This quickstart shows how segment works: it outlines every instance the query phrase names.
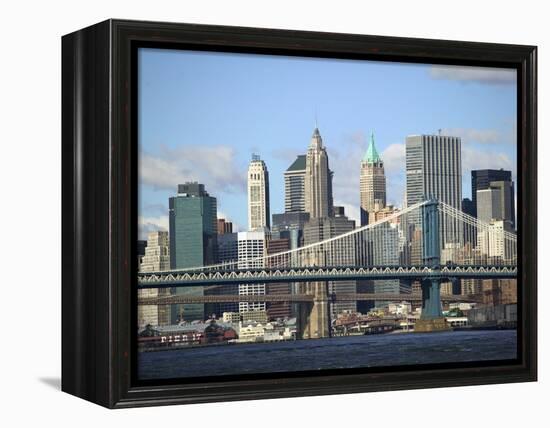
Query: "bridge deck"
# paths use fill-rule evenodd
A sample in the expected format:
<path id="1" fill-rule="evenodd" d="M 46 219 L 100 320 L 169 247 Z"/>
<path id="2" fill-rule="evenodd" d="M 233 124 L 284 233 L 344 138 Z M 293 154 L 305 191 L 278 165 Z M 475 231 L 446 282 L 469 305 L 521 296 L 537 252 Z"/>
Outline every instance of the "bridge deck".
<path id="1" fill-rule="evenodd" d="M 314 296 L 306 294 L 270 294 L 265 295 L 213 295 L 201 296 L 179 295 L 156 297 L 140 297 L 137 304 L 144 305 L 161 305 L 182 304 L 205 303 L 246 302 L 277 302 L 304 303 L 313 302 Z M 376 294 L 368 293 L 347 293 L 345 294 L 335 294 L 329 295 L 329 300 L 334 302 L 347 301 L 422 301 L 422 294 L 394 294 L 380 293 Z M 476 296 L 448 295 L 441 295 L 441 300 L 450 302 L 461 301 L 474 302 L 478 300 Z"/>
<path id="2" fill-rule="evenodd" d="M 276 268 L 264 268 L 229 270 L 166 271 L 162 272 L 138 273 L 138 288 L 160 288 L 261 283 L 333 281 L 371 280 L 399 279 L 409 281 L 419 280 L 431 278 L 444 280 L 459 279 L 487 279 L 496 278 L 500 279 L 517 277 L 517 267 L 513 265 L 479 266 L 466 265 L 462 266 L 454 265 L 437 268 L 422 266 L 384 266 L 366 267 L 360 266 Z"/>

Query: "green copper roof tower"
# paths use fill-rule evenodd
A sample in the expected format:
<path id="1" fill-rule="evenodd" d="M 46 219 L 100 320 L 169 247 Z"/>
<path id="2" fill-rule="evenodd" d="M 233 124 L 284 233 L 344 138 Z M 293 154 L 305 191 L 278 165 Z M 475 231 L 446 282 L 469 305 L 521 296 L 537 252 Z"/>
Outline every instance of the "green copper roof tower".
<path id="1" fill-rule="evenodd" d="M 386 203 L 386 181 L 383 162 L 376 149 L 374 139 L 374 134 L 371 133 L 369 145 L 361 161 L 360 168 L 360 202 L 361 224 L 363 226 L 374 221 L 376 211 L 384 210 Z"/>
<path id="2" fill-rule="evenodd" d="M 374 135 L 375 134 L 371 133 L 369 145 L 363 159 L 364 162 L 373 163 L 377 163 L 381 162 L 380 156 L 379 155 L 376 149 L 374 139 Z"/>

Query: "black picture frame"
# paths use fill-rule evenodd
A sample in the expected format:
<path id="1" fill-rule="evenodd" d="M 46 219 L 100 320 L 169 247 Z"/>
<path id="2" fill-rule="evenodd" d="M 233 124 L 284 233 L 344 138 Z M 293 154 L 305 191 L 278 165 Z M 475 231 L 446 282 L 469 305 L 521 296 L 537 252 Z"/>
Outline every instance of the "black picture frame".
<path id="1" fill-rule="evenodd" d="M 249 28 L 116 20 L 108 20 L 62 37 L 62 391 L 110 408 L 301 396 L 533 381 L 537 378 L 537 48 L 528 46 Z M 520 356 L 517 361 L 480 365 L 456 365 L 451 368 L 430 367 L 419 370 L 412 368 L 395 370 L 383 369 L 366 371 L 346 370 L 303 375 L 291 374 L 225 378 L 192 383 L 176 382 L 138 383 L 135 375 L 136 339 L 133 319 L 137 299 L 135 290 L 137 219 L 136 87 L 132 72 L 136 69 L 134 50 L 138 45 L 232 52 L 241 52 L 424 63 L 513 67 L 518 71 L 518 237 L 518 281 L 518 336 Z"/>

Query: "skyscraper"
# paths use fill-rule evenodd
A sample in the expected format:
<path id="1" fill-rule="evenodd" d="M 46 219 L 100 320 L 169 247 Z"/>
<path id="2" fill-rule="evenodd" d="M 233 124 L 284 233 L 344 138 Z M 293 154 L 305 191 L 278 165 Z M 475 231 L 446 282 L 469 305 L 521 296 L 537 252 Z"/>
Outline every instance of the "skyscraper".
<path id="1" fill-rule="evenodd" d="M 510 246 L 506 244 L 505 234 L 512 231 L 511 225 L 509 221 L 497 220 L 492 220 L 486 230 L 480 231 L 477 235 L 477 246 L 481 254 L 487 256 L 492 259 L 491 263 L 499 262 L 503 260 L 510 260 L 513 256 Z"/>
<path id="2" fill-rule="evenodd" d="M 471 216 L 474 217 L 476 216 L 476 210 L 474 206 L 474 204 L 472 200 L 468 198 L 463 198 L 461 206 L 462 212 Z"/>
<path id="3" fill-rule="evenodd" d="M 501 203 L 501 189 L 494 187 L 490 187 L 485 189 L 481 189 L 476 192 L 476 198 L 477 202 L 476 211 L 478 220 L 488 224 L 493 220 L 503 220 L 503 215 Z"/>
<path id="4" fill-rule="evenodd" d="M 267 233 L 264 231 L 250 231 L 246 232 L 237 232 L 238 258 L 238 269 L 264 267 L 262 257 L 266 255 L 266 241 Z M 266 295 L 266 287 L 264 283 L 252 283 L 250 284 L 239 284 L 238 289 L 239 295 Z M 258 311 L 266 311 L 266 302 L 239 302 L 239 312 Z"/>
<path id="5" fill-rule="evenodd" d="M 305 212 L 289 212 L 291 213 L 273 214 L 272 219 L 272 237 L 276 239 L 282 238 L 286 238 L 290 240 L 290 248 L 293 249 L 303 245 L 303 233 L 304 227 L 309 220 L 309 214 Z"/>
<path id="6" fill-rule="evenodd" d="M 376 208 L 381 209 L 385 208 L 386 204 L 386 181 L 383 163 L 376 149 L 374 141 L 374 135 L 371 134 L 369 145 L 367 150 L 361 162 L 360 177 L 360 213 L 362 226 L 372 222 L 369 218 L 369 213 L 372 213 Z"/>
<path id="7" fill-rule="evenodd" d="M 332 184 L 333 173 L 329 168 L 328 156 L 318 129 L 315 128 L 306 156 L 305 193 L 305 209 L 309 216 L 309 220 L 304 226 L 304 245 L 310 244 L 339 235 L 355 228 L 355 222 L 346 217 L 343 208 L 334 209 L 333 205 Z M 327 290 L 334 293 L 341 292 L 356 292 L 356 281 L 343 281 L 341 282 L 312 282 L 299 285 L 303 290 Z M 352 264 L 355 254 L 344 252 L 340 254 L 334 254 L 334 257 L 342 257 L 346 259 L 322 260 L 313 263 L 332 263 L 336 265 L 344 263 Z M 356 302 L 348 303 L 330 303 L 330 309 L 334 315 L 343 309 L 356 310 Z"/>
<path id="8" fill-rule="evenodd" d="M 285 213 L 298 212 L 305 212 L 305 185 L 306 163 L 306 155 L 298 155 L 296 159 L 288 168 L 284 173 L 285 195 Z"/>
<path id="9" fill-rule="evenodd" d="M 217 217 L 217 202 L 215 197 L 211 197 L 206 191 L 204 185 L 194 182 L 189 182 L 178 186 L 178 195 L 169 198 L 169 225 L 170 247 L 170 268 L 175 269 L 204 266 L 215 263 L 216 259 Z M 178 318 L 188 321 L 199 320 L 204 320 L 205 314 L 204 304 L 186 304 L 182 305 L 173 305 L 172 322 L 176 322 Z M 182 294 L 203 295 L 203 287 L 180 287 L 175 290 L 175 294 Z"/>
<path id="10" fill-rule="evenodd" d="M 151 272 L 167 270 L 170 268 L 170 258 L 168 232 L 162 231 L 155 231 L 148 234 L 147 244 L 144 249 L 144 253 L 139 266 L 139 272 Z M 138 305 L 138 323 L 139 327 L 144 327 L 149 324 L 153 326 L 160 326 L 170 324 L 170 310 L 169 306 L 163 305 Z M 138 290 L 138 297 L 153 297 L 166 296 L 170 293 L 169 289 L 164 288 L 162 289 L 144 289 Z"/>
<path id="11" fill-rule="evenodd" d="M 290 302 L 271 302 L 267 304 L 267 310 L 269 319 L 279 319 L 290 318 L 292 315 L 292 306 Z M 290 245 L 291 245 L 290 239 L 286 238 L 281 238 L 279 239 L 271 239 L 267 241 L 266 251 L 267 255 L 277 254 L 291 249 Z M 272 295 L 289 294 L 292 292 L 292 283 L 288 282 L 283 282 L 281 283 L 273 283 L 267 284 L 268 294 Z M 275 267 L 269 265 L 269 263 L 274 263 L 274 261 L 268 261 L 268 267 Z"/>
<path id="12" fill-rule="evenodd" d="M 476 208 L 477 218 L 481 221 L 488 223 L 492 220 L 503 220 L 509 222 L 513 228 L 515 221 L 515 212 L 513 196 L 514 192 L 513 181 L 492 181 L 486 189 L 479 189 L 476 193 L 477 204 Z"/>
<path id="13" fill-rule="evenodd" d="M 253 154 L 248 170 L 248 222 L 249 230 L 264 230 L 270 228 L 270 214 L 269 191 L 269 174 L 265 162 L 257 155 Z"/>
<path id="14" fill-rule="evenodd" d="M 220 219 L 217 219 L 217 231 L 218 235 L 229 234 L 233 233 L 233 223 L 222 218 L 218 218 Z"/>
<path id="15" fill-rule="evenodd" d="M 217 254 L 218 258 L 216 262 L 221 263 L 234 264 L 238 262 L 238 233 L 227 232 L 229 233 L 218 234 L 217 241 Z M 226 285 L 213 286 L 209 291 L 214 295 L 238 295 L 238 287 L 234 285 Z M 238 302 L 222 302 L 215 305 L 214 311 L 218 316 L 222 316 L 224 312 L 238 312 Z"/>
<path id="16" fill-rule="evenodd" d="M 387 223 L 377 226 L 376 238 L 369 242 L 372 250 L 372 263 L 375 265 L 399 265 L 401 245 L 400 244 L 400 232 L 397 223 Z M 377 280 L 373 281 L 375 293 L 386 293 L 391 294 L 410 293 L 410 286 L 405 282 L 398 279 L 387 279 L 383 280 Z M 375 304 L 376 307 L 383 307 L 390 302 L 378 301 Z"/>
<path id="17" fill-rule="evenodd" d="M 316 218 L 323 218 L 332 216 L 333 205 L 332 196 L 332 173 L 329 168 L 328 156 L 318 129 L 319 128 L 315 128 L 306 156 L 305 187 L 305 211 L 309 213 L 311 219 Z"/>
<path id="18" fill-rule="evenodd" d="M 461 141 L 459 137 L 436 135 L 415 135 L 406 137 L 406 191 L 407 207 L 428 198 L 435 198 L 459 210 L 461 209 L 462 194 Z"/>
<path id="19" fill-rule="evenodd" d="M 355 229 L 355 221 L 349 219 L 345 214 L 344 207 L 334 207 L 335 216 L 310 219 L 304 226 L 304 245 L 308 245 L 331 238 L 335 237 Z M 318 262 L 329 265 L 342 266 L 351 266 L 355 265 L 355 252 L 352 247 L 343 251 L 336 252 L 331 254 L 332 259 L 327 259 Z M 357 281 L 328 281 L 328 291 L 331 293 L 356 293 L 357 289 Z M 331 316 L 335 319 L 338 314 L 344 311 L 354 312 L 357 308 L 357 303 L 352 300 L 347 302 L 335 302 L 330 304 Z"/>
<path id="20" fill-rule="evenodd" d="M 492 181 L 490 184 L 490 188 L 494 189 L 498 189 L 499 193 L 499 197 L 498 204 L 500 207 L 501 215 L 501 219 L 509 222 L 515 228 L 515 212 L 514 189 L 514 185 L 513 181 Z"/>
<path id="21" fill-rule="evenodd" d="M 309 221 L 309 213 L 303 212 L 287 212 L 280 214 L 273 214 L 271 241 L 276 240 L 284 240 L 288 241 L 288 249 L 294 249 L 303 245 L 304 239 L 304 227 Z M 300 283 L 294 282 L 296 283 L 288 283 L 293 293 L 300 293 Z M 291 306 L 291 312 L 292 316 L 297 316 L 299 309 L 299 303 L 293 303 Z M 274 244 L 268 243 L 268 255 L 273 253 Z M 272 287 L 268 285 L 268 289 L 271 293 Z"/>
<path id="22" fill-rule="evenodd" d="M 474 206 L 474 210 L 477 210 L 477 191 L 489 188 L 491 183 L 492 182 L 503 181 L 511 183 L 511 191 L 510 198 L 513 205 L 514 197 L 514 191 L 511 171 L 501 169 L 497 170 L 491 169 L 485 169 L 483 170 L 474 170 L 471 172 L 472 190 L 472 201 Z M 515 215 L 511 222 L 515 224 Z M 515 210 L 513 208 L 511 212 L 515 214 Z M 475 215 L 477 218 L 477 211 L 475 211 Z"/>

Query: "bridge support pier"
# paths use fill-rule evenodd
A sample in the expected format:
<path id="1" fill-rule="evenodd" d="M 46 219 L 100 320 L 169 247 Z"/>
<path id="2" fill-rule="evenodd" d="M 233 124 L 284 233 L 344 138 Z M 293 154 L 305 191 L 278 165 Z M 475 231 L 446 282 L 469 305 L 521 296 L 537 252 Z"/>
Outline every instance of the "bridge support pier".
<path id="1" fill-rule="evenodd" d="M 447 324 L 446 320 L 443 316 L 441 305 L 440 286 L 440 279 L 426 279 L 421 282 L 422 294 L 422 310 L 420 319 L 416 320 L 414 332 L 425 332 L 446 331 L 450 329 Z"/>
<path id="2" fill-rule="evenodd" d="M 315 282 L 305 284 L 307 294 L 313 294 L 314 298 L 312 303 L 304 303 L 300 305 L 297 320 L 297 333 L 302 339 L 325 338 L 330 337 L 330 304 L 328 296 L 328 282 Z"/>

